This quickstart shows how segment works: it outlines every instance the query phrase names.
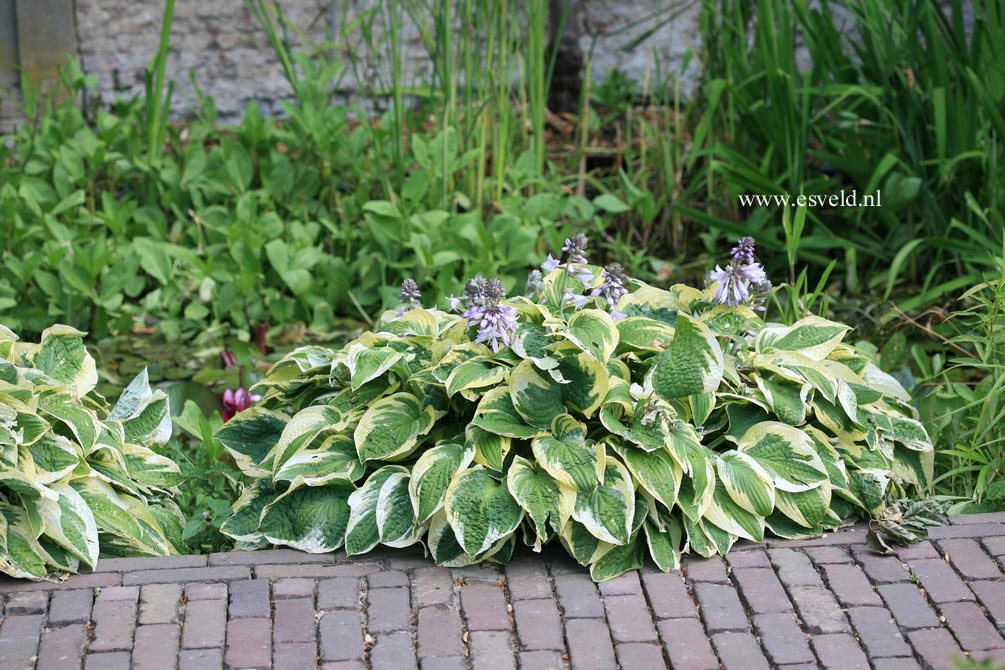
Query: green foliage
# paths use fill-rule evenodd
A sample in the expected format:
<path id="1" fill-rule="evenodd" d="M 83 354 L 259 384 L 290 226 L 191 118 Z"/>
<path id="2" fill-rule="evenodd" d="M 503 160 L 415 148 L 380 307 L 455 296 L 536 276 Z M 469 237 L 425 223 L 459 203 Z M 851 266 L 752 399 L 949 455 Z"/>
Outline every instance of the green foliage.
<path id="1" fill-rule="evenodd" d="M 224 424 L 219 412 L 214 410 L 208 418 L 193 400 L 186 400 L 182 413 L 174 418 L 174 422 L 184 432 L 167 443 L 162 451 L 169 458 L 178 464 L 182 475 L 174 500 L 187 520 L 179 538 L 189 553 L 209 553 L 229 550 L 232 546 L 230 540 L 219 532 L 220 526 L 231 513 L 230 505 L 239 494 L 242 477 L 219 440 L 213 436 Z"/>
<path id="2" fill-rule="evenodd" d="M 781 537 L 811 537 L 838 526 L 850 515 L 881 515 L 887 497 L 928 490 L 932 474 L 933 448 L 901 385 L 842 341 L 849 327 L 811 315 L 790 326 L 763 323 L 752 310 L 713 304 L 710 293 L 679 285 L 664 291 L 639 282 L 616 304 L 619 320 L 612 319 L 602 298 L 574 311 L 561 290 L 578 282 L 561 266 L 545 278 L 542 302 L 519 296 L 507 302 L 518 314 L 510 345 L 495 350 L 477 341 L 464 316 L 421 308 L 385 313 L 374 329 L 338 350 L 314 346 L 297 349 L 276 364 L 255 390 L 264 396 L 259 405 L 236 416 L 215 435 L 255 483 L 245 489 L 221 531 L 250 548 L 276 543 L 318 553 L 344 546 L 349 554 L 365 553 L 381 543 L 395 548 L 423 542 L 438 564 L 461 565 L 484 560 L 507 561 L 519 540 L 535 548 L 557 540 L 600 581 L 639 565 L 647 552 L 662 570 L 676 569 L 682 550 L 707 556 L 726 553 L 737 538 L 761 540 L 767 530 Z M 586 293 L 601 286 L 601 268 L 586 265 L 594 277 L 583 286 Z"/>
<path id="3" fill-rule="evenodd" d="M 171 425 L 167 395 L 150 389 L 145 372 L 133 379 L 111 410 L 93 390 L 97 382 L 96 364 L 83 345 L 81 332 L 62 325 L 46 329 L 38 344 L 18 342 L 15 333 L 0 325 L 0 567 L 0 571 L 15 577 L 39 579 L 54 571 L 76 572 L 81 565 L 93 568 L 99 556 L 174 554 L 183 521 L 180 511 L 169 498 L 182 479 L 178 466 L 152 449 L 170 438 Z"/>
<path id="4" fill-rule="evenodd" d="M 779 204 L 742 211 L 736 197 L 741 194 L 828 196 L 839 192 L 882 193 L 882 207 L 815 207 L 808 210 L 805 231 L 796 244 L 799 256 L 819 277 L 835 257 L 849 293 L 871 290 L 888 297 L 896 287 L 911 295 L 901 306 L 907 310 L 941 301 L 943 295 L 978 283 L 1000 249 L 1005 225 L 1005 115 L 1005 46 L 999 38 L 1005 26 L 1002 3 L 967 4 L 961 1 L 899 0 L 888 2 L 702 0 L 702 38 L 706 69 L 700 104 L 692 111 L 695 145 L 687 164 L 696 171 L 691 196 L 669 206 L 717 230 L 737 234 L 737 222 L 764 247 L 785 249 L 793 266 L 793 236 L 777 228 Z"/>
<path id="5" fill-rule="evenodd" d="M 937 331 L 929 329 L 929 333 L 943 341 L 944 350 L 931 353 L 919 344 L 912 349 L 912 356 L 920 381 L 914 392 L 922 415 L 938 446 L 936 465 L 936 492 L 958 502 L 954 510 L 1005 509 L 1005 407 L 1002 400 L 1005 389 L 1005 286 L 1005 256 L 1001 256 L 997 273 L 991 278 L 974 286 L 961 297 L 964 308 L 954 313 Z"/>

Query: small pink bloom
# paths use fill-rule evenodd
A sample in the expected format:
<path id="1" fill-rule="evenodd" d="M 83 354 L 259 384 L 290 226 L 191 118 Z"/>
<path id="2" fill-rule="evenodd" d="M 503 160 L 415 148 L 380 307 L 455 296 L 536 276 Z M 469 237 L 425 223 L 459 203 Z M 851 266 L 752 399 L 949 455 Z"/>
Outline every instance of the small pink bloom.
<path id="1" fill-rule="evenodd" d="M 225 423 L 238 413 L 253 406 L 255 402 L 261 400 L 261 396 L 256 394 L 251 394 L 243 388 L 240 388 L 235 391 L 231 389 L 224 390 L 222 401 L 222 417 Z"/>

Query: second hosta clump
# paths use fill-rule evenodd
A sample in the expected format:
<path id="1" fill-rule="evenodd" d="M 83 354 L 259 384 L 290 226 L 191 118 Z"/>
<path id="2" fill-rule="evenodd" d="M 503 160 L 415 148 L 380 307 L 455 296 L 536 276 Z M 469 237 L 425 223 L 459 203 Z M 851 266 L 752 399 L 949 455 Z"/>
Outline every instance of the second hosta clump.
<path id="1" fill-rule="evenodd" d="M 877 516 L 890 496 L 929 486 L 933 448 L 901 385 L 842 341 L 850 327 L 812 316 L 788 327 L 764 323 L 748 303 L 764 273 L 755 266 L 703 291 L 681 285 L 664 290 L 624 279 L 617 269 L 590 266 L 572 240 L 563 265 L 550 257 L 526 296 L 505 299 L 497 282 L 475 279 L 453 307 L 462 314 L 422 309 L 415 284 L 405 287 L 402 310 L 387 313 L 372 331 L 336 351 L 314 346 L 299 349 L 278 362 L 259 386 L 261 404 L 236 416 L 217 434 L 255 484 L 246 490 L 222 530 L 247 546 L 278 544 L 318 553 L 344 547 L 349 554 L 362 554 L 381 544 L 399 548 L 423 541 L 437 563 L 454 566 L 485 560 L 505 562 L 520 540 L 535 548 L 556 540 L 599 581 L 640 566 L 646 553 L 664 571 L 677 568 L 682 551 L 724 555 L 738 537 L 761 541 L 766 531 L 782 537 L 814 537 L 856 515 Z"/>

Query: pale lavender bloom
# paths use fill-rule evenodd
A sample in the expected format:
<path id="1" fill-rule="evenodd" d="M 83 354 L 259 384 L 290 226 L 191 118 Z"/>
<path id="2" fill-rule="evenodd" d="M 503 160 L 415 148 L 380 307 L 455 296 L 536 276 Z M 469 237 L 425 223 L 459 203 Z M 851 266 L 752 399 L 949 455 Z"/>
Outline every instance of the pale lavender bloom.
<path id="1" fill-rule="evenodd" d="M 498 351 L 501 345 L 510 346 L 513 334 L 519 326 L 517 319 L 517 309 L 502 302 L 506 292 L 498 279 L 486 280 L 480 276 L 468 282 L 465 290 L 465 296 L 469 301 L 469 305 L 463 315 L 468 321 L 469 326 L 478 328 L 475 343 L 488 343 L 494 352 Z"/>
<path id="2" fill-rule="evenodd" d="M 543 277 L 541 271 L 535 269 L 530 272 L 527 279 L 525 287 L 525 294 L 530 297 L 537 297 L 544 291 Z"/>
<path id="3" fill-rule="evenodd" d="M 560 265 L 560 261 L 552 256 L 553 255 L 549 253 L 545 262 L 541 265 L 541 269 L 547 274 L 549 274 L 553 271 Z"/>
<path id="4" fill-rule="evenodd" d="M 746 280 L 742 276 L 734 264 L 730 263 L 723 269 L 717 265 L 715 271 L 711 272 L 709 276 L 712 281 L 718 282 L 714 297 L 716 302 L 734 307 L 744 303 L 749 299 Z"/>
<path id="5" fill-rule="evenodd" d="M 463 298 L 452 295 L 448 296 L 449 308 L 450 311 L 455 312 L 459 311 L 463 306 L 464 302 Z"/>
<path id="6" fill-rule="evenodd" d="M 739 275 L 752 284 L 759 284 L 768 280 L 766 274 L 760 263 L 754 262 L 741 266 L 738 270 Z"/>
<path id="7" fill-rule="evenodd" d="M 562 249 L 567 255 L 566 259 L 569 264 L 585 264 L 588 262 L 585 255 L 586 249 L 588 245 L 588 238 L 582 233 L 577 233 L 571 238 L 567 238 Z"/>
<path id="8" fill-rule="evenodd" d="M 566 289 L 564 295 L 565 299 L 573 305 L 576 310 L 580 309 L 586 305 L 590 301 L 590 296 L 579 294 L 574 294 L 570 289 Z"/>
<path id="9" fill-rule="evenodd" d="M 401 306 L 398 311 L 399 316 L 404 313 L 407 309 L 417 308 L 421 308 L 421 294 L 415 281 L 411 278 L 407 278 L 401 282 L 400 301 Z"/>
<path id="10" fill-rule="evenodd" d="M 594 276 L 592 272 L 586 266 L 570 264 L 569 269 L 570 274 L 581 282 L 585 286 L 593 282 Z"/>
<path id="11" fill-rule="evenodd" d="M 755 242 L 754 238 L 748 236 L 740 239 L 735 247 L 731 251 L 731 259 L 733 263 L 744 265 L 749 265 L 756 262 L 754 254 Z"/>
<path id="12" fill-rule="evenodd" d="M 605 269 L 603 274 L 604 282 L 598 289 L 593 289 L 592 296 L 603 296 L 606 300 L 610 308 L 613 309 L 620 299 L 629 292 L 624 284 L 627 280 L 622 264 L 617 263 L 610 263 Z"/>

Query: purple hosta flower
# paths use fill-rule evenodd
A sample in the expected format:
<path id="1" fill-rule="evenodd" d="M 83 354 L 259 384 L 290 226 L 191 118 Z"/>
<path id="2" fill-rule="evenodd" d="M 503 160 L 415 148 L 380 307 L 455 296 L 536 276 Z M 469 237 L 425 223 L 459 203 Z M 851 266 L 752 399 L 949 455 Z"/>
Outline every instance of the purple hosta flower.
<path id="1" fill-rule="evenodd" d="M 519 326 L 517 319 L 517 309 L 502 302 L 505 297 L 505 291 L 500 281 L 494 278 L 489 280 L 479 277 L 469 281 L 465 289 L 465 296 L 469 302 L 468 307 L 463 315 L 468 321 L 469 326 L 478 328 L 475 343 L 488 343 L 496 353 L 502 345 L 510 346 L 513 334 Z"/>
<path id="2" fill-rule="evenodd" d="M 224 392 L 222 400 L 222 417 L 224 422 L 229 421 L 233 416 L 242 411 L 251 407 L 253 404 L 261 399 L 260 395 L 251 394 L 243 388 L 240 388 L 235 391 L 229 388 Z"/>
<path id="3" fill-rule="evenodd" d="M 412 278 L 407 278 L 401 282 L 400 301 L 401 306 L 398 311 L 399 316 L 404 313 L 407 309 L 417 308 L 421 308 L 421 293 L 416 282 Z"/>
<path id="4" fill-rule="evenodd" d="M 456 312 L 460 311 L 464 304 L 464 298 L 451 295 L 448 297 L 449 307 L 449 311 Z"/>
<path id="5" fill-rule="evenodd" d="M 585 264 L 588 262 L 585 255 L 586 249 L 588 245 L 588 238 L 582 233 L 576 233 L 572 238 L 567 238 L 562 250 L 566 255 L 566 261 L 570 264 Z"/>
<path id="6" fill-rule="evenodd" d="M 544 292 L 544 287 L 542 271 L 534 269 L 529 274 L 525 286 L 525 295 L 533 299 L 538 297 Z"/>
<path id="7" fill-rule="evenodd" d="M 603 296 L 612 310 L 620 300 L 628 291 L 625 285 L 627 278 L 622 265 L 618 263 L 612 263 L 605 267 L 603 274 L 603 284 L 597 289 L 593 289 L 592 296 Z"/>
<path id="8" fill-rule="evenodd" d="M 590 295 L 574 294 L 570 289 L 566 289 L 564 294 L 565 300 L 573 305 L 574 309 L 578 310 L 585 306 L 590 301 Z"/>
<path id="9" fill-rule="evenodd" d="M 757 260 L 754 253 L 755 243 L 753 237 L 743 237 L 731 251 L 731 260 L 724 269 L 717 265 L 715 269 L 709 276 L 710 281 L 718 283 L 714 296 L 715 301 L 730 306 L 749 304 L 755 309 L 762 310 L 771 285 L 762 266 Z"/>
<path id="10" fill-rule="evenodd" d="M 731 251 L 731 261 L 736 264 L 747 265 L 755 263 L 756 259 L 754 255 L 755 241 L 753 237 L 748 236 L 740 239 L 735 247 Z"/>
<path id="11" fill-rule="evenodd" d="M 544 273 L 549 274 L 553 271 L 560 265 L 560 261 L 552 256 L 553 255 L 549 253 L 545 262 L 540 266 Z"/>
<path id="12" fill-rule="evenodd" d="M 734 264 L 730 263 L 724 269 L 717 265 L 715 270 L 710 273 L 710 279 L 718 283 L 714 297 L 716 302 L 734 307 L 747 302 L 749 298 L 747 283 Z"/>

